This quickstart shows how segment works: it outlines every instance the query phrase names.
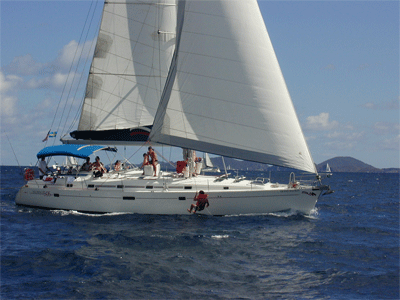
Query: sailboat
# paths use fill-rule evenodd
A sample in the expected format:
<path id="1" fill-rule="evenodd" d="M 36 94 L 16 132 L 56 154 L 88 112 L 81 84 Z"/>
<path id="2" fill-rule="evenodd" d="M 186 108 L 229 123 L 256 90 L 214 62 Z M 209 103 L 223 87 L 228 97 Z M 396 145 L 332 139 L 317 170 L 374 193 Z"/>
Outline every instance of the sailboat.
<path id="1" fill-rule="evenodd" d="M 219 168 L 220 167 L 215 167 L 210 158 L 208 153 L 204 153 L 203 160 L 204 167 L 202 168 L 202 172 L 214 172 L 219 173 L 221 172 Z"/>
<path id="2" fill-rule="evenodd" d="M 208 195 L 209 207 L 199 213 L 214 215 L 237 215 L 270 213 L 290 210 L 308 214 L 313 210 L 322 192 L 330 188 L 322 184 L 307 145 L 266 28 L 256 0 L 214 0 L 210 1 L 180 0 L 109 0 L 104 3 L 103 14 L 77 130 L 70 133 L 71 138 L 62 138 L 63 144 L 77 144 L 78 150 L 87 145 L 166 145 L 295 169 L 312 175 L 314 179 L 308 182 L 298 181 L 292 173 L 287 183 L 273 183 L 266 179 L 247 180 L 243 177 L 217 176 L 204 175 L 196 171 L 195 162 L 189 160 L 187 172 L 161 172 L 157 166 L 154 176 L 152 166 L 145 166 L 143 170 L 128 169 L 105 173 L 101 178 L 93 175 L 60 178 L 51 183 L 36 178 L 27 182 L 16 196 L 16 204 L 35 207 L 105 213 L 112 212 L 124 212 L 146 214 L 185 214 L 196 195 L 202 190 Z"/>
<path id="3" fill-rule="evenodd" d="M 326 167 L 325 172 L 327 176 L 328 177 L 332 176 L 332 172 L 330 167 L 328 162 L 326 165 Z"/>
<path id="4" fill-rule="evenodd" d="M 326 168 L 325 172 L 330 173 L 331 171 L 331 167 L 330 169 L 329 163 L 326 164 Z"/>

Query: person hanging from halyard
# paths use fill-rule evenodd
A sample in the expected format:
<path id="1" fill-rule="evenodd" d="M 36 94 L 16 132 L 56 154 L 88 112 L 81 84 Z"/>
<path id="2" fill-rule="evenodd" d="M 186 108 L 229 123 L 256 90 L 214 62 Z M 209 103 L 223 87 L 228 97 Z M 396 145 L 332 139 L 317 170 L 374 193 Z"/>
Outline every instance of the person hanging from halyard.
<path id="1" fill-rule="evenodd" d="M 190 209 L 187 209 L 189 213 L 192 213 L 192 209 L 194 214 L 195 212 L 204 210 L 204 208 L 209 207 L 208 196 L 208 194 L 205 194 L 203 190 L 200 190 L 198 196 L 196 192 L 196 194 L 194 198 L 194 201 L 197 201 L 196 204 L 191 204 Z"/>

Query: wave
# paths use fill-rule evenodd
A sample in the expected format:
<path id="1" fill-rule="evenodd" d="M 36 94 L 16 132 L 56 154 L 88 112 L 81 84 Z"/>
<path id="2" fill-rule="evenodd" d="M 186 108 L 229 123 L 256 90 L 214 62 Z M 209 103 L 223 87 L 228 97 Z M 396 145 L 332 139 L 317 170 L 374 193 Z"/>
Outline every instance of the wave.
<path id="1" fill-rule="evenodd" d="M 52 210 L 50 211 L 54 214 L 57 214 L 63 216 L 67 216 L 71 215 L 80 216 L 99 217 L 103 217 L 106 216 L 106 217 L 110 216 L 129 215 L 134 213 L 127 212 L 123 212 L 103 213 L 87 213 L 71 210 Z"/>
<path id="2" fill-rule="evenodd" d="M 228 235 L 212 235 L 211 238 L 218 239 L 222 239 L 231 237 Z"/>
<path id="3" fill-rule="evenodd" d="M 268 213 L 258 213 L 244 214 L 226 215 L 223 217 L 233 217 L 252 216 L 270 216 L 282 218 L 286 218 L 299 217 L 297 216 L 303 217 L 309 219 L 318 219 L 318 208 L 315 207 L 308 215 L 303 213 L 296 210 L 290 210 L 282 212 Z"/>

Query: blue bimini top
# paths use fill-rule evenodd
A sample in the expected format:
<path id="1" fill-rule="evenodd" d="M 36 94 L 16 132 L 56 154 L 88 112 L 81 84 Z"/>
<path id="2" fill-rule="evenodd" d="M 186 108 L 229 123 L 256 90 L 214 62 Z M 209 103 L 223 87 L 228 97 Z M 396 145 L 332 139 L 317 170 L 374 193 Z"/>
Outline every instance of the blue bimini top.
<path id="1" fill-rule="evenodd" d="M 92 145 L 84 145 L 66 144 L 61 145 L 45 147 L 45 148 L 38 152 L 37 157 L 39 159 L 43 157 L 56 156 L 71 156 L 81 158 L 85 158 L 98 151 L 103 150 L 108 151 L 117 152 L 116 148 L 102 146 Z"/>

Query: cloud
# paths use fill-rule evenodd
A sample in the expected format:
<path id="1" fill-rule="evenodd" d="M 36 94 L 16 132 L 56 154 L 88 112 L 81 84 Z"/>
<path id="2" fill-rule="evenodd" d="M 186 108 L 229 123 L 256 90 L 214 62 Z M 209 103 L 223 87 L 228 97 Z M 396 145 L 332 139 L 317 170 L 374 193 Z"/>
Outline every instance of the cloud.
<path id="1" fill-rule="evenodd" d="M 361 106 L 368 109 L 376 109 L 376 105 L 373 103 L 367 103 Z"/>
<path id="2" fill-rule="evenodd" d="M 57 62 L 65 67 L 69 67 L 74 60 L 77 55 L 78 50 L 79 51 L 78 47 L 79 47 L 77 42 L 73 40 L 65 46 L 63 48 L 59 53 L 59 55 L 56 60 Z"/>
<path id="3" fill-rule="evenodd" d="M 321 69 L 325 70 L 335 70 L 336 69 L 335 65 L 331 64 L 329 64 L 327 65 Z"/>
<path id="4" fill-rule="evenodd" d="M 35 61 L 31 55 L 29 54 L 25 54 L 27 55 L 15 57 L 11 63 L 7 66 L 4 69 L 9 73 L 15 74 L 23 76 L 35 75 L 39 73 L 46 65 Z"/>
<path id="5" fill-rule="evenodd" d="M 77 63 L 78 59 L 84 60 L 92 56 L 93 41 L 86 41 L 83 45 L 79 45 L 75 40 L 73 40 L 63 47 L 63 49 L 59 53 L 54 63 L 55 64 L 62 68 L 67 69 L 74 63 L 74 65 Z"/>
<path id="6" fill-rule="evenodd" d="M 18 100 L 16 97 L 3 95 L 1 97 L 1 107 L 0 114 L 2 118 L 4 118 L 8 116 L 12 116 L 16 113 L 17 109 L 17 104 Z"/>
<path id="7" fill-rule="evenodd" d="M 324 144 L 324 148 L 326 148 L 330 150 L 340 150 L 338 151 L 347 150 L 352 150 L 356 148 L 358 143 L 346 141 L 329 141 Z"/>
<path id="8" fill-rule="evenodd" d="M 51 81 L 51 77 L 46 77 L 44 78 L 33 78 L 29 80 L 24 84 L 24 88 L 27 89 L 31 89 L 50 88 L 52 80 Z"/>
<path id="9" fill-rule="evenodd" d="M 359 151 L 360 147 L 365 147 L 368 137 L 367 131 L 359 129 L 349 122 L 340 124 L 336 121 L 330 119 L 329 113 L 321 113 L 316 116 L 308 116 L 305 128 L 312 137 L 312 138 L 306 140 L 314 147 L 322 147 L 323 151 L 320 153 L 329 153 L 332 155 L 347 155 L 352 151 Z"/>
<path id="10" fill-rule="evenodd" d="M 326 134 L 325 137 L 328 141 L 324 143 L 324 147 L 333 150 L 351 150 L 357 148 L 360 142 L 364 142 L 366 134 L 364 131 L 359 132 L 355 131 L 350 131 L 345 128 L 340 128 L 345 131 L 335 131 L 331 133 Z"/>
<path id="11" fill-rule="evenodd" d="M 9 75 L 5 76 L 1 70 L 0 72 L 0 93 L 5 93 L 9 92 L 22 83 L 23 83 L 23 78 L 20 77 L 15 75 Z"/>
<path id="12" fill-rule="evenodd" d="M 398 99 L 394 99 L 390 101 L 383 101 L 378 103 L 374 103 L 370 102 L 364 104 L 361 106 L 368 109 L 377 110 L 399 110 L 399 108 L 400 96 Z"/>
<path id="13" fill-rule="evenodd" d="M 333 139 L 345 141 L 350 142 L 356 141 L 360 141 L 364 139 L 365 137 L 365 133 L 364 131 L 360 132 L 338 131 L 335 131 L 335 132 L 327 134 L 327 136 L 329 139 Z"/>
<path id="14" fill-rule="evenodd" d="M 364 70 L 369 68 L 371 66 L 367 63 L 366 63 L 359 65 L 357 69 L 358 70 Z"/>
<path id="15" fill-rule="evenodd" d="M 29 79 L 23 86 L 23 88 L 28 89 L 48 89 L 57 90 L 62 89 L 67 81 L 68 79 L 68 84 L 72 84 L 72 83 L 74 76 L 80 76 L 80 74 L 74 74 L 72 71 L 69 75 L 65 73 L 56 73 L 50 76 L 39 78 L 41 77 L 37 77 Z M 79 78 L 77 78 L 76 80 L 75 78 L 75 83 L 79 82 Z"/>
<path id="16" fill-rule="evenodd" d="M 84 82 L 81 78 L 82 74 L 86 75 L 90 65 L 89 61 L 92 41 L 87 42 L 84 46 L 79 46 L 75 41 L 71 41 L 60 50 L 58 54 L 47 58 L 47 61 L 39 62 L 30 54 L 16 57 L 6 66 L 2 66 L 0 72 L 0 119 L 2 131 L 2 138 L 7 134 L 14 145 L 18 145 L 22 148 L 29 144 L 30 151 L 35 151 L 44 146 L 43 140 L 49 129 L 58 130 L 60 135 L 66 128 L 61 127 L 71 125 L 63 119 L 60 123 L 61 114 L 68 113 L 73 116 L 79 109 L 80 101 L 72 101 L 75 94 L 83 95 Z M 62 96 L 61 92 L 67 81 L 67 88 Z M 76 64 L 80 56 L 79 69 Z M 75 57 L 74 66 L 70 67 Z M 70 89 L 71 82 L 75 85 Z M 80 83 L 78 92 L 75 90 Z M 34 152 L 28 155 L 34 157 Z M 87 62 L 86 67 L 82 66 Z"/>
<path id="17" fill-rule="evenodd" d="M 57 56 L 54 60 L 44 63 L 39 62 L 34 59 L 31 54 L 15 57 L 11 63 L 2 68 L 5 73 L 23 76 L 49 76 L 57 73 L 68 72 L 72 66 L 76 65 L 79 58 L 81 63 L 88 58 L 92 56 L 93 40 L 88 41 L 81 45 L 79 45 L 74 39 L 60 50 Z"/>
<path id="18" fill-rule="evenodd" d="M 400 129 L 400 125 L 398 123 L 386 122 L 376 122 L 373 126 L 373 132 L 378 135 L 398 134 L 399 134 Z"/>
<path id="19" fill-rule="evenodd" d="M 381 145 L 381 148 L 385 150 L 392 150 L 399 151 L 400 149 L 400 135 L 396 135 L 398 136 L 392 138 L 386 139 L 384 139 Z"/>
<path id="20" fill-rule="evenodd" d="M 341 125 L 335 130 L 331 132 L 323 134 L 320 138 L 319 142 L 322 142 L 324 149 L 340 152 L 347 151 L 361 151 L 368 149 L 378 152 L 393 150 L 399 151 L 400 124 L 389 122 L 376 122 L 371 128 L 371 130 L 363 131 L 359 131 L 351 125 Z M 376 139 L 371 137 L 372 132 L 380 137 L 379 142 L 376 142 Z"/>
<path id="21" fill-rule="evenodd" d="M 60 98 L 60 92 L 67 83 L 68 90 L 75 92 L 80 82 L 81 76 L 84 68 L 81 66 L 70 71 L 72 62 L 77 63 L 79 56 L 84 55 L 80 59 L 80 64 L 83 65 L 86 58 L 91 57 L 92 40 L 87 42 L 80 47 L 76 41 L 71 41 L 60 50 L 56 58 L 47 62 L 42 63 L 35 60 L 32 55 L 28 54 L 14 58 L 11 63 L 0 70 L 1 123 L 3 127 L 13 132 L 22 129 L 24 126 L 28 135 L 35 135 L 45 127 L 50 126 L 42 120 L 49 120 L 53 119 L 56 105 Z M 16 126 L 18 120 L 25 125 Z M 66 100 L 64 95 L 62 102 Z M 72 83 L 75 85 L 70 89 Z M 29 94 L 25 93 L 29 89 Z"/>
<path id="22" fill-rule="evenodd" d="M 58 93 L 65 85 L 68 79 L 68 84 L 74 83 L 75 87 L 80 81 L 80 77 L 84 71 L 84 66 L 88 58 L 92 56 L 92 49 L 94 44 L 92 40 L 79 45 L 74 39 L 60 50 L 56 58 L 48 62 L 42 63 L 35 60 L 31 54 L 15 57 L 10 64 L 2 68 L 0 75 L 0 91 L 4 93 L 13 90 L 14 94 L 23 89 L 28 90 L 35 90 L 39 89 L 52 90 Z M 80 67 L 77 67 L 78 59 Z"/>
<path id="23" fill-rule="evenodd" d="M 329 121 L 329 113 L 323 113 L 325 112 L 321 113 L 317 116 L 311 116 L 307 117 L 307 119 L 306 128 L 312 130 L 330 130 L 335 128 L 339 125 L 337 121 Z"/>

